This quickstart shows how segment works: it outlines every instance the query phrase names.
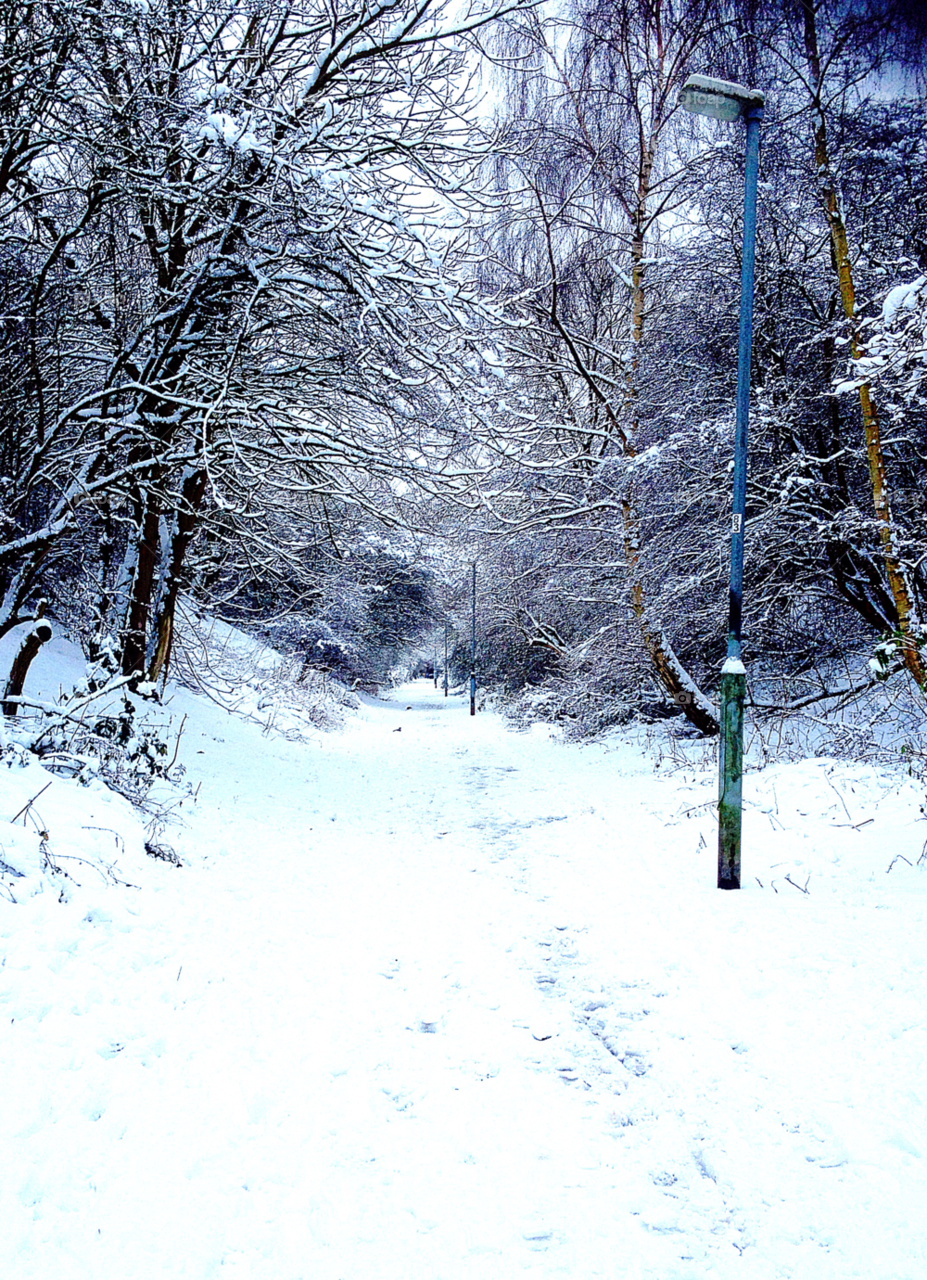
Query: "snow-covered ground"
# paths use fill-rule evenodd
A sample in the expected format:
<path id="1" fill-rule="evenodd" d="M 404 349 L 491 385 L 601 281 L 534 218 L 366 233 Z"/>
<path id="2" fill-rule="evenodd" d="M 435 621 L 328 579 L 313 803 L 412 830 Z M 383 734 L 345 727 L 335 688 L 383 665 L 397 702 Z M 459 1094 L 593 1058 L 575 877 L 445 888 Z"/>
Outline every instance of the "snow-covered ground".
<path id="1" fill-rule="evenodd" d="M 519 1276 L 622 1280 L 924 1280 L 927 1270 L 927 1122 L 925 976 L 927 890 L 921 791 L 906 775 L 822 759 L 772 766 L 747 778 L 743 892 L 715 890 L 714 771 L 700 748 L 666 754 L 627 732 L 589 746 L 565 745 L 544 728 L 522 733 L 421 681 L 349 713 L 344 730 L 286 735 L 182 689 L 173 692 L 170 714 L 188 717 L 179 747 L 191 790 L 160 837 L 181 855 L 183 867 L 145 857 L 143 823 L 119 796 L 45 773 L 36 763 L 0 765 L 1 947 L 0 1277 L 13 1280 L 507 1280 Z M 73 657 L 57 640 L 38 659 L 32 681 L 54 684 Z"/>

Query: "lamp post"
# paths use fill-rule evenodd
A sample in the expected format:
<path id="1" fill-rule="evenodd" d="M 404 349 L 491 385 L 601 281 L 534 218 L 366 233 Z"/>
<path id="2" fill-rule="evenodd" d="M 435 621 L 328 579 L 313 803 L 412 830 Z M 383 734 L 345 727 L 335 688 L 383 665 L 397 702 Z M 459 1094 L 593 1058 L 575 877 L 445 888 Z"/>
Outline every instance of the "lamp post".
<path id="1" fill-rule="evenodd" d="M 476 672 L 476 562 L 474 561 L 472 567 L 472 613 L 471 646 L 470 693 L 470 715 L 475 716 Z"/>
<path id="2" fill-rule="evenodd" d="M 763 116 L 764 94 L 738 85 L 698 74 L 688 78 L 680 94 L 680 103 L 688 112 L 726 121 L 744 119 L 746 126 L 746 151 L 743 241 L 736 408 L 727 654 L 720 681 L 719 818 L 718 888 L 740 889 L 743 748 L 746 681 L 742 655 L 742 612 L 745 508 L 754 279 L 755 239 L 760 122 Z"/>
<path id="3" fill-rule="evenodd" d="M 443 681 L 445 698 L 448 698 L 448 623 L 445 619 L 444 630 L 444 677 Z"/>

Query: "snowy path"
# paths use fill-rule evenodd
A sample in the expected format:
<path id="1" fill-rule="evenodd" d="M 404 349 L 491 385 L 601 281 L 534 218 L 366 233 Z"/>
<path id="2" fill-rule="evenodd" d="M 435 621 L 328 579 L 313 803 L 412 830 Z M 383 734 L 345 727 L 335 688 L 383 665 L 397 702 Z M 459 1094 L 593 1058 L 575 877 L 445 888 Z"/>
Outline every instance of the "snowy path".
<path id="1" fill-rule="evenodd" d="M 849 1280 L 922 1280 L 927 1274 L 927 1095 L 923 1085 L 925 877 L 885 877 L 887 835 L 910 854 L 921 847 L 914 802 L 868 774 L 839 802 L 876 816 L 862 832 L 837 812 L 812 826 L 791 816 L 835 787 L 812 763 L 770 779 L 777 805 L 747 824 L 757 866 L 823 867 L 815 892 L 719 894 L 711 885 L 711 770 L 661 775 L 637 747 L 564 746 L 543 733 L 519 734 L 420 683 L 365 706 L 344 732 L 291 744 L 189 696 L 176 699 L 192 716 L 183 747 L 201 798 L 178 839 L 186 868 L 156 865 L 144 893 L 108 889 L 103 907 L 30 898 L 27 931 L 8 931 L 9 1033 L 5 1047 L 1 1274 L 11 1280 L 206 1280 L 508 1280 L 514 1276 L 672 1280 Z"/>

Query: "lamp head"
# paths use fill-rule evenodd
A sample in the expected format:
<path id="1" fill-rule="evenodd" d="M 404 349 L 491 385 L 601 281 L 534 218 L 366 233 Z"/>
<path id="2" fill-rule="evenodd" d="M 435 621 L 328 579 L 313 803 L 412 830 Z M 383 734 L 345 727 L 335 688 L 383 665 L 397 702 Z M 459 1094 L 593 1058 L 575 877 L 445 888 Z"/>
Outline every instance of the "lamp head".
<path id="1" fill-rule="evenodd" d="M 711 77 L 696 74 L 688 77 L 681 91 L 679 101 L 681 106 L 689 112 L 722 120 L 732 121 L 746 115 L 749 109 L 762 111 L 765 95 L 760 91 L 746 88 L 740 85 Z"/>

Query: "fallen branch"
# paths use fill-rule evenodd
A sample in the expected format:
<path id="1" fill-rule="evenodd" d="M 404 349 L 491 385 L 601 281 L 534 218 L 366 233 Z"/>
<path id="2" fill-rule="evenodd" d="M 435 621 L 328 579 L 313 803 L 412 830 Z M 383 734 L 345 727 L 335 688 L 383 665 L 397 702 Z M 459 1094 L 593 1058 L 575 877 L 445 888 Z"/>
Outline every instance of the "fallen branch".
<path id="1" fill-rule="evenodd" d="M 137 679 L 137 675 L 119 677 L 105 686 L 88 694 L 81 696 L 70 702 L 56 703 L 19 696 L 12 697 L 9 701 L 20 707 L 26 707 L 37 710 L 50 717 L 56 717 L 83 725 L 85 722 L 83 716 L 75 713 L 83 712 L 93 702 L 113 693 Z"/>
<path id="2" fill-rule="evenodd" d="M 837 699 L 844 699 L 848 700 L 874 687 L 879 681 L 869 679 L 862 683 L 848 688 L 833 691 L 827 690 L 792 703 L 774 704 L 759 703 L 750 698 L 750 705 L 754 710 L 771 713 L 784 714 L 800 710 L 806 707 L 822 701 Z"/>

